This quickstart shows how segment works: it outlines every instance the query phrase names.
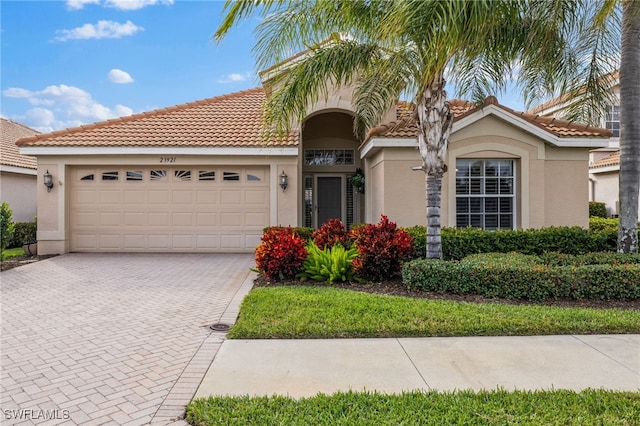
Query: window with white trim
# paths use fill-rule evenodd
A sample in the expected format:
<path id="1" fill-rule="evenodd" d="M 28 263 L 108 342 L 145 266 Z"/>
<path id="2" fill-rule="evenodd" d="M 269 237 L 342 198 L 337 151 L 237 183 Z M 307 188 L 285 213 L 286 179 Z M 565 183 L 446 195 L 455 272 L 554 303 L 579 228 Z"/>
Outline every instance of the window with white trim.
<path id="1" fill-rule="evenodd" d="M 515 228 L 515 165 L 514 160 L 496 159 L 457 159 L 456 164 L 456 226 L 480 228 L 490 230 Z"/>
<path id="2" fill-rule="evenodd" d="M 616 137 L 616 138 L 620 137 L 620 105 L 609 105 L 606 113 L 605 122 L 605 128 L 612 132 L 612 137 Z"/>

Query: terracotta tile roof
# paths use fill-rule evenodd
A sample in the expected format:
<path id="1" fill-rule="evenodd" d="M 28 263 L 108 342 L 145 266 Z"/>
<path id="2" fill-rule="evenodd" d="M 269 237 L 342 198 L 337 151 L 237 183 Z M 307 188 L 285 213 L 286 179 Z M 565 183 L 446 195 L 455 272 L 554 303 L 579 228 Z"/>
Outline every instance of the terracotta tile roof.
<path id="1" fill-rule="evenodd" d="M 620 163 L 620 151 L 618 150 L 601 159 L 590 164 L 588 168 L 599 168 L 603 167 L 619 165 Z"/>
<path id="2" fill-rule="evenodd" d="M 17 143 L 21 146 L 130 147 L 282 147 L 298 146 L 299 141 L 298 132 L 293 132 L 281 140 L 264 140 L 261 122 L 261 107 L 266 95 L 261 87 L 134 115 L 22 139 Z"/>
<path id="3" fill-rule="evenodd" d="M 1 118 L 0 127 L 1 127 L 0 154 L 0 164 L 8 166 L 19 167 L 33 169 L 37 169 L 37 162 L 36 157 L 21 155 L 15 141 L 21 138 L 28 137 L 39 134 L 39 132 L 23 125 L 3 118 Z"/>
<path id="4" fill-rule="evenodd" d="M 495 97 L 489 96 L 481 107 L 467 101 L 453 100 L 449 101 L 451 111 L 454 117 L 454 122 L 474 113 L 478 110 L 489 105 L 493 105 L 530 123 L 558 137 L 611 137 L 611 131 L 578 123 L 516 111 L 512 109 L 499 104 Z M 397 121 L 379 125 L 369 131 L 368 137 L 381 136 L 390 138 L 405 137 L 417 137 L 418 129 L 411 110 L 411 105 L 405 102 L 399 102 L 397 106 Z"/>

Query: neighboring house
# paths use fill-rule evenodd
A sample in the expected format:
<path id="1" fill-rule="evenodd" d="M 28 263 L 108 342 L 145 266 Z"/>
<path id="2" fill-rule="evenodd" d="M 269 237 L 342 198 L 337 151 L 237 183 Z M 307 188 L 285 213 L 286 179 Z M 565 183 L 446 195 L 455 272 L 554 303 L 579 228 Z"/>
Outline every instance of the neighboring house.
<path id="1" fill-rule="evenodd" d="M 607 106 L 602 122 L 597 124 L 611 131 L 609 142 L 604 148 L 595 149 L 590 152 L 589 171 L 588 179 L 589 183 L 589 201 L 605 202 L 608 216 L 617 217 L 619 213 L 619 181 L 620 159 L 620 93 L 619 72 L 615 71 L 607 76 L 610 80 L 613 91 L 613 104 Z M 531 110 L 530 113 L 546 116 L 561 117 L 567 105 L 562 98 L 555 98 Z"/>
<path id="2" fill-rule="evenodd" d="M 313 106 L 299 128 L 280 140 L 265 139 L 261 122 L 261 105 L 266 96 L 263 87 L 20 140 L 21 153 L 37 156 L 39 181 L 48 169 L 56 183 L 51 192 L 38 184 L 39 252 L 60 253 L 71 251 L 252 252 L 259 242 L 264 227 L 271 225 L 316 226 L 331 218 L 338 218 L 347 224 L 378 221 L 382 213 L 404 227 L 426 222 L 424 172 L 413 170 L 422 164 L 416 145 L 416 124 L 403 115 L 403 102 L 390 112 L 384 123 L 370 131 L 365 141 L 353 136 L 353 110 L 349 89 L 334 90 L 327 100 Z M 605 130 L 517 112 L 498 104 L 495 98 L 489 98 L 481 108 L 461 101 L 451 101 L 455 117 L 448 158 L 449 170 L 443 182 L 442 226 L 476 226 L 491 229 L 536 228 L 557 225 L 588 225 L 588 192 L 583 180 L 587 172 L 589 150 L 607 145 L 609 133 Z M 350 178 L 361 167 L 366 179 L 364 194 L 355 192 Z"/>
<path id="3" fill-rule="evenodd" d="M 8 203 L 13 213 L 12 217 L 15 222 L 32 222 L 37 210 L 37 194 L 36 190 L 37 182 L 37 162 L 35 157 L 20 154 L 15 142 L 21 138 L 37 135 L 40 133 L 21 124 L 0 117 L 0 131 L 1 135 L 0 146 L 0 202 Z"/>

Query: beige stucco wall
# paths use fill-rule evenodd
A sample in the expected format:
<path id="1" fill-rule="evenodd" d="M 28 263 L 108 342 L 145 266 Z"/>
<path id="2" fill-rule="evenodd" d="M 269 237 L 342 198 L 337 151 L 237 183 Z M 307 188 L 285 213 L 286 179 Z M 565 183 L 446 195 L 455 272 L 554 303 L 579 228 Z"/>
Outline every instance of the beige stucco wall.
<path id="1" fill-rule="evenodd" d="M 505 158 L 514 160 L 516 169 L 516 225 L 517 229 L 569 225 L 588 226 L 588 190 L 585 177 L 588 173 L 588 148 L 554 148 L 540 139 L 493 116 L 488 116 L 456 132 L 451 135 L 447 162 L 450 171 L 445 174 L 443 179 L 441 220 L 442 226 L 455 226 L 455 163 L 458 158 Z M 420 156 L 416 148 L 382 148 L 367 160 L 367 172 L 371 177 L 371 199 L 367 201 L 370 210 L 366 221 L 376 221 L 382 212 L 402 226 L 423 225 L 426 221 L 426 198 L 423 172 L 410 169 L 421 164 Z"/>
<path id="2" fill-rule="evenodd" d="M 32 222 L 37 213 L 37 196 L 36 192 L 37 180 L 37 176 L 18 173 L 4 172 L 0 172 L 0 202 L 7 202 L 13 213 L 12 216 L 14 222 Z"/>
<path id="3" fill-rule="evenodd" d="M 69 252 L 69 237 L 67 208 L 69 208 L 69 198 L 67 192 L 67 174 L 72 166 L 101 165 L 154 165 L 159 164 L 160 155 L 79 155 L 75 156 L 38 156 L 38 180 L 42 182 L 46 169 L 53 175 L 54 188 L 48 193 L 44 185 L 37 185 L 38 201 L 38 249 L 40 254 L 57 254 Z M 200 155 L 170 155 L 176 159 L 170 166 L 189 165 L 238 165 L 247 166 L 258 165 L 269 166 L 270 194 L 270 225 L 294 225 L 298 223 L 298 215 L 296 206 L 299 189 L 298 182 L 299 168 L 296 156 L 272 156 L 268 155 L 254 156 L 236 156 L 222 155 L 218 156 Z M 283 170 L 288 176 L 288 187 L 284 192 L 279 186 L 279 175 Z"/>

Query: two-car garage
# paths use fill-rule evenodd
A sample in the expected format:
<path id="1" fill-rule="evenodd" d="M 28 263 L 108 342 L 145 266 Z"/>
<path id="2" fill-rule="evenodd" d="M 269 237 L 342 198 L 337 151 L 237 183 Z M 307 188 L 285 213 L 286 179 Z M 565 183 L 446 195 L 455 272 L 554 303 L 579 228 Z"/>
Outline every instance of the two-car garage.
<path id="1" fill-rule="evenodd" d="M 69 212 L 69 251 L 96 252 L 122 251 L 193 252 L 247 251 L 253 249 L 258 245 L 263 228 L 269 225 L 270 200 L 269 166 L 179 166 L 168 163 L 151 166 L 129 166 L 71 167 L 67 175 Z"/>

